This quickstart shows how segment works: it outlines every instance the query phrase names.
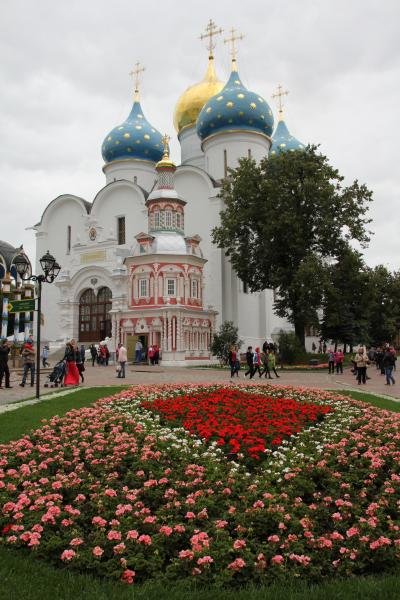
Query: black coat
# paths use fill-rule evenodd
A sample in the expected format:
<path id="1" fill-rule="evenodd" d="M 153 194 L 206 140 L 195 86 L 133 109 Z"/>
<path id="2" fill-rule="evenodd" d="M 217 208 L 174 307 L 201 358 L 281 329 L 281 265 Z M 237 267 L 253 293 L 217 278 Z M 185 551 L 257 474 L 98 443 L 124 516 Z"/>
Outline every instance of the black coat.
<path id="1" fill-rule="evenodd" d="M 0 363 L 1 365 L 5 365 L 7 364 L 10 351 L 10 348 L 7 346 L 3 345 L 1 346 L 0 347 Z"/>

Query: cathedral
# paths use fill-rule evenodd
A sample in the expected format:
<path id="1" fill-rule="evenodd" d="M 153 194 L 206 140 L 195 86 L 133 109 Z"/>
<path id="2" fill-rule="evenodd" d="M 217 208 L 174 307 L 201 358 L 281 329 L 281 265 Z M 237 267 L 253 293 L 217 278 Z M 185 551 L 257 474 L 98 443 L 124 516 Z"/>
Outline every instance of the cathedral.
<path id="1" fill-rule="evenodd" d="M 48 249 L 63 267 L 54 285 L 46 287 L 43 297 L 44 338 L 56 348 L 72 337 L 85 344 L 110 338 L 113 344 L 125 343 L 131 360 L 137 339 L 147 348 L 155 343 L 160 347 L 164 365 L 202 364 L 212 359 L 209 348 L 213 333 L 223 321 L 233 321 L 245 345 L 261 346 L 264 340 L 275 340 L 281 329 L 288 330 L 291 326 L 275 314 L 273 308 L 273 290 L 251 293 L 235 274 L 224 252 L 211 243 L 211 231 L 218 224 L 223 202 L 219 195 L 222 181 L 242 157 L 250 157 L 257 161 L 280 152 L 301 150 L 304 146 L 291 135 L 283 118 L 282 98 L 285 93 L 278 87 L 279 113 L 276 129 L 272 110 L 264 97 L 244 86 L 237 67 L 236 42 L 242 38 L 233 31 L 227 42 L 231 45 L 231 73 L 225 82 L 217 77 L 214 59 L 215 36 L 221 31 L 210 21 L 202 37 L 208 40 L 209 59 L 204 78 L 184 91 L 178 99 L 173 116 L 181 151 L 181 164 L 176 167 L 169 155 L 168 136 L 157 131 L 156 116 L 145 114 L 145 102 L 139 96 L 139 76 L 143 70 L 136 64 L 134 100 L 126 120 L 116 126 L 106 135 L 101 148 L 104 164 L 105 186 L 96 193 L 92 201 L 70 194 L 62 194 L 49 203 L 36 227 L 36 256 L 40 258 Z"/>

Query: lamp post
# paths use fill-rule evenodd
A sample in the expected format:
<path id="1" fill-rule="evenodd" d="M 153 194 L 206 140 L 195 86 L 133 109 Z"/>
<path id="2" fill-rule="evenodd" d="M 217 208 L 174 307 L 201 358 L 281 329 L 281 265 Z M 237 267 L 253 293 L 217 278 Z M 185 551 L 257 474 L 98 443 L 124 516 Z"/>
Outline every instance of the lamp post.
<path id="1" fill-rule="evenodd" d="M 27 280 L 36 281 L 38 284 L 38 289 L 37 324 L 37 343 L 36 366 L 36 398 L 40 398 L 40 345 L 41 323 L 41 303 L 42 283 L 53 283 L 59 273 L 61 268 L 54 257 L 48 251 L 39 261 L 43 271 L 43 274 L 37 275 L 32 275 L 30 272 L 30 264 L 25 255 L 21 254 L 16 257 L 13 262 L 18 274 L 22 280 Z"/>

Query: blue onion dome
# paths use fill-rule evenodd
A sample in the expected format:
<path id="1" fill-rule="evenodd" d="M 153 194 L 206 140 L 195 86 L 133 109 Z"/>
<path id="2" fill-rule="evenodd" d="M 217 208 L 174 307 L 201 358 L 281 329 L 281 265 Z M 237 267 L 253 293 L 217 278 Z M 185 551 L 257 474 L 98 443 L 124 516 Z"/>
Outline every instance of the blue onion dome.
<path id="1" fill-rule="evenodd" d="M 270 149 L 269 156 L 274 156 L 279 154 L 283 152 L 299 150 L 304 150 L 305 146 L 294 137 L 290 133 L 283 118 L 281 111 L 280 116 L 276 129 L 272 138 L 272 144 Z"/>
<path id="2" fill-rule="evenodd" d="M 143 113 L 139 99 L 135 99 L 131 112 L 125 121 L 111 130 L 104 140 L 102 147 L 102 155 L 105 162 L 108 163 L 118 160 L 143 160 L 157 162 L 162 159 L 163 154 L 162 135 L 148 122 Z"/>
<path id="3" fill-rule="evenodd" d="M 242 83 L 234 60 L 230 77 L 223 89 L 206 103 L 199 114 L 196 127 L 199 137 L 203 140 L 218 133 L 243 131 L 244 132 L 252 132 L 265 135 L 267 137 L 271 137 L 274 122 L 272 110 L 266 101 L 256 93 L 248 90 Z"/>

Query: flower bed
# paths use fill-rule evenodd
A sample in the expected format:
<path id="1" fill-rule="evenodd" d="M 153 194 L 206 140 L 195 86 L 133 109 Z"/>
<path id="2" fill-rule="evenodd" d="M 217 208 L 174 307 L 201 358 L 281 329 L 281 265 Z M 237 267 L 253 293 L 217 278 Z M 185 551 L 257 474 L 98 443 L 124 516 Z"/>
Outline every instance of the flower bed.
<path id="1" fill-rule="evenodd" d="M 266 449 L 278 446 L 286 439 L 302 430 L 305 426 L 316 423 L 333 409 L 329 407 L 290 398 L 274 398 L 261 393 L 250 393 L 238 388 L 231 387 L 221 389 L 209 390 L 198 393 L 191 393 L 152 400 L 144 400 L 141 406 L 160 415 L 164 424 L 182 426 L 192 434 L 197 435 L 208 442 L 215 441 L 231 459 L 240 454 L 240 460 L 248 459 L 257 461 L 263 457 Z"/>
<path id="2" fill-rule="evenodd" d="M 252 464 L 252 472 L 239 460 L 228 460 L 215 435 L 207 441 L 200 438 L 198 425 L 192 435 L 183 427 L 167 427 L 155 410 L 162 400 L 172 405 L 187 396 L 202 403 L 208 397 L 226 397 L 225 386 L 206 386 L 167 386 L 134 388 L 98 402 L 93 407 L 72 411 L 62 418 L 55 417 L 35 432 L 0 448 L 0 540 L 6 545 L 26 549 L 65 568 L 91 572 L 130 583 L 152 580 L 192 578 L 201 582 L 234 585 L 250 582 L 266 582 L 293 576 L 317 580 L 323 577 L 378 572 L 396 567 L 400 555 L 399 510 L 400 416 L 331 393 L 297 388 L 248 385 L 231 387 L 238 403 L 241 391 L 247 407 L 252 405 L 249 396 L 265 406 L 291 400 L 299 406 L 328 407 L 322 420 L 307 421 L 277 447 L 265 443 L 264 460 Z"/>

